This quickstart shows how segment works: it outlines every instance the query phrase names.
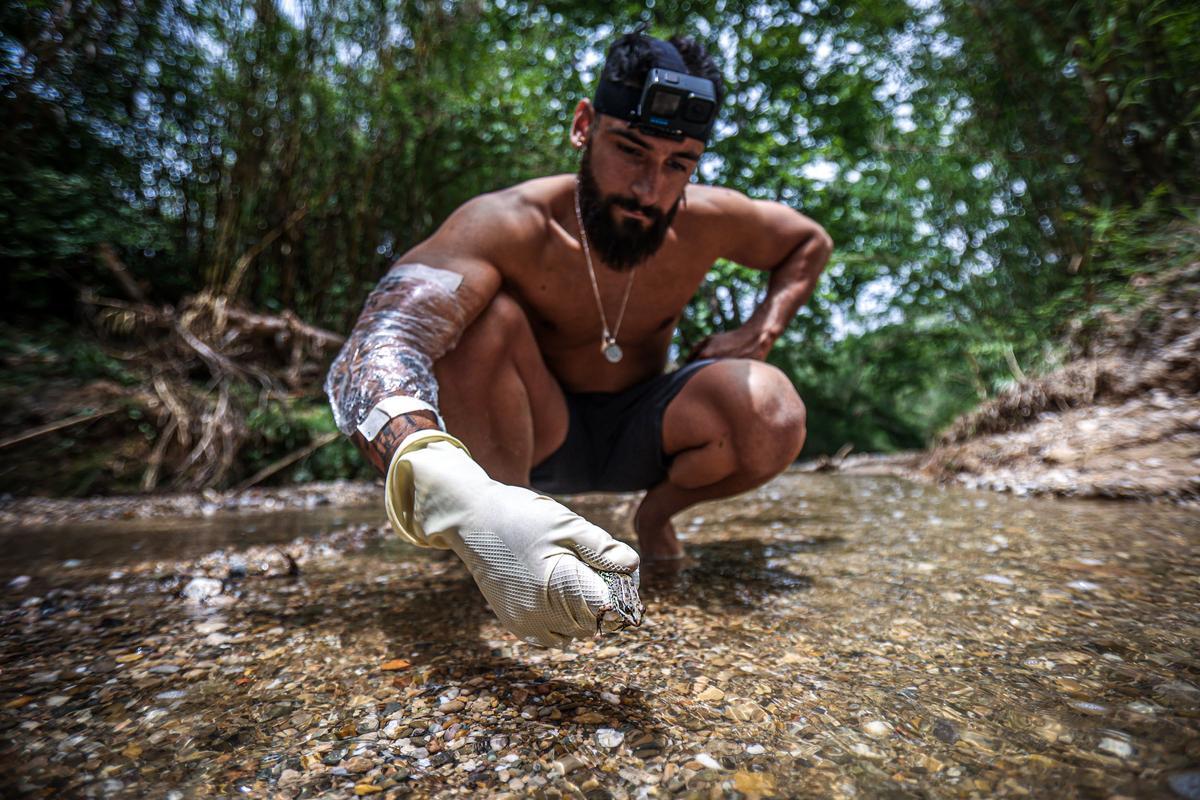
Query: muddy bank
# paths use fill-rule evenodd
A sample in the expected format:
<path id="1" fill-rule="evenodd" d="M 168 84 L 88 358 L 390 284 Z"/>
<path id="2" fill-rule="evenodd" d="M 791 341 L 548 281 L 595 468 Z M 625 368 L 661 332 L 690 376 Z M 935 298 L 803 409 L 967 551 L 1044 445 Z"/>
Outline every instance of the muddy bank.
<path id="1" fill-rule="evenodd" d="M 310 483 L 285 487 L 223 492 L 208 490 L 203 492 L 155 495 L 133 495 L 79 499 L 0 496 L 0 526 L 34 526 L 98 520 L 146 519 L 160 517 L 207 517 L 230 512 L 266 512 L 309 509 L 327 506 L 342 507 L 382 503 L 382 486 L 369 482 L 334 481 Z"/>
<path id="2" fill-rule="evenodd" d="M 1157 392 L 1116 405 L 1099 405 L 1045 414 L 1036 422 L 1018 430 L 973 438 L 965 442 L 943 445 L 920 459 L 916 470 L 937 480 L 952 481 L 967 486 L 1027 494 L 1200 502 L 1200 401 L 1193 397 L 1181 398 Z"/>
<path id="3" fill-rule="evenodd" d="M 843 462 L 807 465 L 807 470 L 833 466 L 854 474 L 898 474 L 942 482 L 1026 494 L 1200 502 L 1200 261 L 1194 261 L 1200 232 L 1188 228 L 1178 234 L 1178 266 L 1134 277 L 1142 301 L 1127 310 L 1102 316 L 1100 334 L 1073 349 L 1079 352 L 1061 368 L 1043 376 L 1028 378 L 956 421 L 928 453 L 849 458 Z"/>
<path id="4" fill-rule="evenodd" d="M 23 573 L 0 590 L 0 753 L 4 796 L 139 797 L 407 797 L 733 798 L 978 797 L 1186 797 L 1200 777 L 1196 633 L 1200 628 L 1200 516 L 1186 509 L 1023 498 L 919 485 L 897 479 L 792 473 L 733 503 L 703 504 L 678 522 L 690 559 L 675 570 L 644 575 L 647 622 L 642 628 L 553 652 L 527 647 L 501 630 L 457 560 L 405 547 L 376 524 L 352 524 L 284 544 L 229 547 L 188 559 L 146 559 L 128 548 L 127 522 L 109 523 L 116 553 L 74 559 L 23 559 Z M 632 496 L 580 500 L 579 512 L 627 537 Z M 91 529 L 64 542 L 94 541 L 100 533 Z"/>
<path id="5" fill-rule="evenodd" d="M 837 471 L 850 475 L 890 475 L 928 482 L 1029 495 L 1143 500 L 1195 504 L 1200 501 L 1200 401 L 1154 393 L 1147 397 L 1115 405 L 1094 405 L 1055 413 L 1043 412 L 1037 421 L 1014 430 L 969 438 L 962 442 L 944 444 L 929 451 L 883 455 L 869 454 L 849 457 L 833 465 L 828 462 L 811 462 L 797 466 L 799 472 Z"/>

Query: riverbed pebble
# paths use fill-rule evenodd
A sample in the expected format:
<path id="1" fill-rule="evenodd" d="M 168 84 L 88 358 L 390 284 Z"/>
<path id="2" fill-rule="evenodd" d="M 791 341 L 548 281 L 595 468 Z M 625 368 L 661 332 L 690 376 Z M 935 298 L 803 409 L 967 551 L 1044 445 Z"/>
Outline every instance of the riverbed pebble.
<path id="1" fill-rule="evenodd" d="M 1130 742 L 1122 738 L 1108 737 L 1103 737 L 1098 744 L 1098 749 L 1119 758 L 1129 758 L 1133 753 L 1133 748 Z"/>
<path id="2" fill-rule="evenodd" d="M 892 726 L 886 722 L 881 720 L 871 720 L 863 724 L 863 729 L 867 734 L 873 738 L 885 738 L 891 735 L 893 731 Z"/>
<path id="3" fill-rule="evenodd" d="M 626 737 L 623 732 L 609 728 L 598 728 L 595 734 L 597 742 L 604 748 L 611 749 L 619 747 Z"/>

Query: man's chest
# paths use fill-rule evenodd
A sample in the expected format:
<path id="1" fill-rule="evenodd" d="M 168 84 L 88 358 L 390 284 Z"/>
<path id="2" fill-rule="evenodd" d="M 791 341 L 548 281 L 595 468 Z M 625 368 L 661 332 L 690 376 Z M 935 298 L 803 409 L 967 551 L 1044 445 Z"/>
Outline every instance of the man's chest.
<path id="1" fill-rule="evenodd" d="M 604 323 L 622 342 L 635 347 L 641 342 L 649 343 L 669 336 L 681 312 L 698 288 L 710 265 L 685 257 L 677 247 L 627 272 L 617 272 L 597 265 L 591 273 L 577 249 L 563 243 L 550 242 L 531 264 L 510 271 L 506 276 L 506 288 L 525 309 L 535 334 L 544 347 L 569 348 L 592 344 L 598 340 Z"/>

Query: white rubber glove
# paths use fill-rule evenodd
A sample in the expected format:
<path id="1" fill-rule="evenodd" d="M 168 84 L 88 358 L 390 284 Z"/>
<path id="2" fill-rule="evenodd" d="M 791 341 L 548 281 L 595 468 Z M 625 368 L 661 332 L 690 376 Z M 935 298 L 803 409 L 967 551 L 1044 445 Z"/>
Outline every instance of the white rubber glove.
<path id="1" fill-rule="evenodd" d="M 640 624 L 644 609 L 637 595 L 639 557 L 636 551 L 550 498 L 491 480 L 456 438 L 440 431 L 421 431 L 406 438 L 393 457 L 386 480 L 386 510 L 396 532 L 415 545 L 453 549 L 463 561 L 503 625 L 520 638 L 539 646 L 562 647 L 571 639 Z"/>

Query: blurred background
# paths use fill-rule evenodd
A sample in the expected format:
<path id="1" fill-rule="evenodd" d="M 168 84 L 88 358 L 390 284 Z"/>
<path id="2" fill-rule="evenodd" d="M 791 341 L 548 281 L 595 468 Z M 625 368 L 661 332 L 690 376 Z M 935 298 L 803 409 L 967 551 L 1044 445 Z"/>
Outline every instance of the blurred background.
<path id="1" fill-rule="evenodd" d="M 789 204 L 825 225 L 838 246 L 817 293 L 769 358 L 789 374 L 810 408 L 807 455 L 921 449 L 959 417 L 1027 380 L 1109 348 L 1119 319 L 1125 341 L 1159 324 L 1162 279 L 1193 286 L 1200 170 L 1200 7 L 1192 2 L 919 0 L 705 2 L 581 3 L 233 0 L 9 1 L 0 10 L 0 272 L 6 308 L 0 328 L 0 493 L 67 495 L 212 488 L 369 475 L 350 445 L 336 436 L 321 388 L 322 375 L 368 293 L 393 258 L 431 233 L 452 209 L 475 194 L 576 166 L 565 136 L 573 105 L 590 94 L 608 42 L 643 20 L 658 37 L 681 31 L 704 41 L 722 61 L 730 95 L 698 179 Z M 679 351 L 708 333 L 738 326 L 763 294 L 763 276 L 720 262 L 680 323 Z"/>

